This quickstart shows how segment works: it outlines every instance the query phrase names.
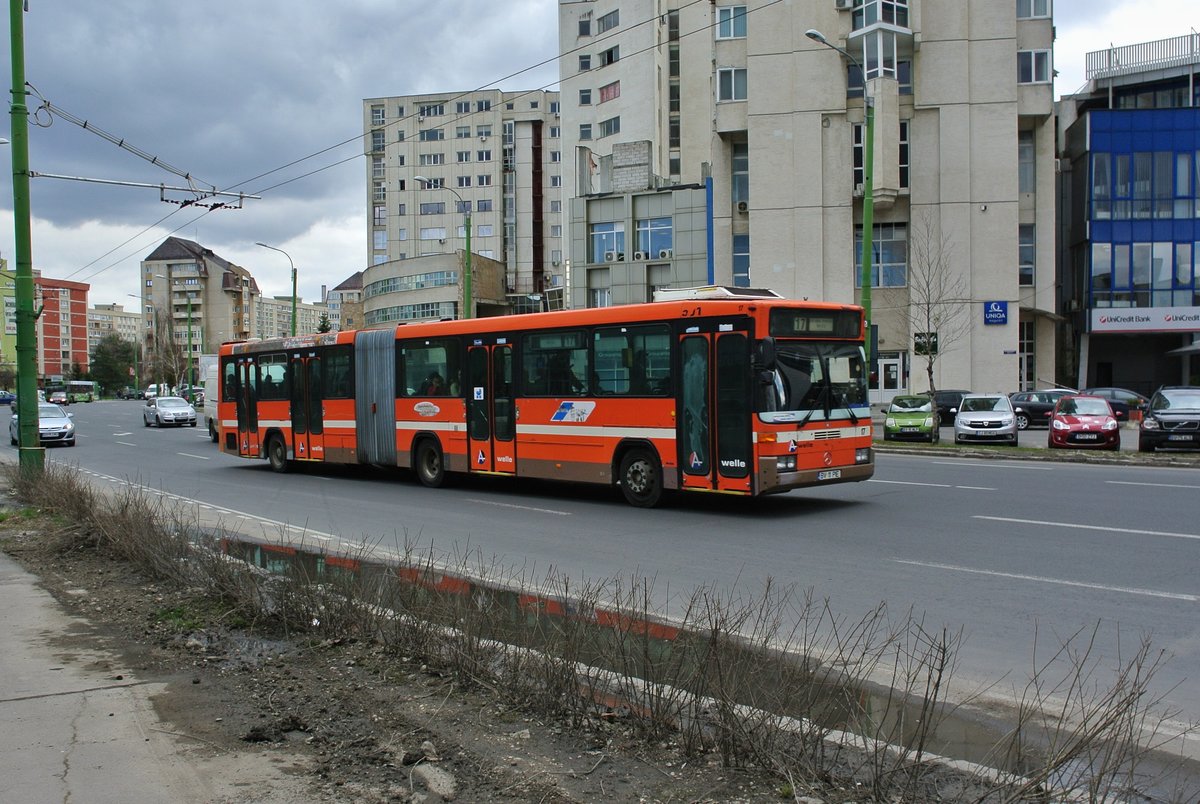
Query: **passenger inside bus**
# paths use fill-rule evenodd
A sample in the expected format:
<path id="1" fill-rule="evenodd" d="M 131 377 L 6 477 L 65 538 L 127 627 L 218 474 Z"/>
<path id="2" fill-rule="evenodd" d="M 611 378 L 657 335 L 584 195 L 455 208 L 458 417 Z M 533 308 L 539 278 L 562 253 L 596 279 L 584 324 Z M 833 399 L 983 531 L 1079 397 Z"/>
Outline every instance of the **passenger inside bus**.
<path id="1" fill-rule="evenodd" d="M 437 396 L 444 395 L 446 391 L 444 381 L 442 377 L 437 371 L 432 371 L 418 389 L 418 395 L 423 396 Z"/>

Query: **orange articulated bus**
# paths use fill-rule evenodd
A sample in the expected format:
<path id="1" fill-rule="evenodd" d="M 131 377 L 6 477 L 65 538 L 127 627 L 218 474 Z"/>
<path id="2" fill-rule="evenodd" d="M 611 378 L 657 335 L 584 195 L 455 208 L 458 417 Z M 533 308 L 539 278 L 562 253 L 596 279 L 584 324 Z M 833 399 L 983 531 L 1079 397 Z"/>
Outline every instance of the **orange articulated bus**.
<path id="1" fill-rule="evenodd" d="M 424 486 L 440 487 L 448 473 L 538 478 L 619 486 L 629 503 L 643 507 L 656 506 L 666 489 L 751 496 L 871 478 L 874 466 L 861 307 L 787 300 L 765 291 L 713 287 L 659 291 L 655 303 L 409 324 L 388 328 L 227 343 L 221 347 L 217 405 L 221 450 L 248 458 L 266 459 L 274 471 L 286 472 L 294 462 L 366 464 L 413 469 Z"/>

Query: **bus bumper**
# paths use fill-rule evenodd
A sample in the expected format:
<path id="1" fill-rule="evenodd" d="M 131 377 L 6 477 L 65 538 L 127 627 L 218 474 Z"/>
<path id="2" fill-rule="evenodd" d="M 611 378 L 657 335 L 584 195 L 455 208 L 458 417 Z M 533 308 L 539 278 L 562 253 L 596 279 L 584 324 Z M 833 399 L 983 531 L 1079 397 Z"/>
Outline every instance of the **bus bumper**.
<path id="1" fill-rule="evenodd" d="M 778 461 L 775 456 L 765 456 L 759 459 L 758 484 L 758 494 L 781 493 L 796 489 L 850 482 L 864 481 L 872 477 L 874 472 L 874 455 L 871 449 L 867 462 L 853 465 L 833 466 L 820 469 L 809 469 L 793 471 L 779 471 L 777 465 Z"/>

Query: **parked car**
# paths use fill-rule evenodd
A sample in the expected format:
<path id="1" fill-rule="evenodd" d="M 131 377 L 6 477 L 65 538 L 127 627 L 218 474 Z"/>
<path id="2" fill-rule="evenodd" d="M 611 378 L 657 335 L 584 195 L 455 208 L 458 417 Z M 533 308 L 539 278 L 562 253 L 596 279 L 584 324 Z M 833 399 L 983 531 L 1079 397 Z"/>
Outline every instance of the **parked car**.
<path id="1" fill-rule="evenodd" d="M 158 395 L 158 384 L 149 384 L 141 393 L 141 398 L 145 400 L 155 399 Z"/>
<path id="2" fill-rule="evenodd" d="M 70 447 L 75 446 L 75 426 L 72 420 L 73 414 L 68 413 L 60 405 L 43 402 L 38 405 L 39 428 L 40 444 L 45 445 L 60 443 Z M 15 446 L 19 443 L 19 422 L 17 413 L 13 413 L 10 422 L 10 443 Z"/>
<path id="3" fill-rule="evenodd" d="M 142 397 L 139 391 L 131 386 L 124 386 L 116 392 L 116 397 L 123 400 L 138 399 Z"/>
<path id="4" fill-rule="evenodd" d="M 65 390 L 60 390 L 58 391 L 53 391 L 50 393 L 48 401 L 53 404 L 62 405 L 70 405 L 70 398 Z"/>
<path id="5" fill-rule="evenodd" d="M 1047 444 L 1048 448 L 1080 448 L 1105 449 L 1116 451 L 1120 449 L 1120 425 L 1108 401 L 1098 396 L 1080 394 L 1062 397 L 1056 404 L 1051 416 Z"/>
<path id="6" fill-rule="evenodd" d="M 972 393 L 963 396 L 954 424 L 956 444 L 971 442 L 998 442 L 1017 447 L 1018 431 L 1016 423 L 1016 414 L 1008 397 L 1001 393 L 989 394 L 977 394 Z"/>
<path id="7" fill-rule="evenodd" d="M 933 400 L 927 395 L 897 396 L 891 402 L 885 416 L 883 437 L 885 441 L 902 440 L 927 441 L 931 443 L 938 443 L 940 434 L 939 423 L 934 408 Z"/>
<path id="8" fill-rule="evenodd" d="M 169 425 L 178 426 L 188 425 L 193 427 L 197 425 L 196 409 L 183 398 L 166 396 L 148 399 L 143 409 L 143 418 L 145 427 L 156 426 L 161 427 Z"/>
<path id="9" fill-rule="evenodd" d="M 14 402 L 16 398 L 15 393 L 5 390 L 0 392 L 0 404 L 10 404 Z"/>
<path id="10" fill-rule="evenodd" d="M 1017 392 L 1009 395 L 1016 417 L 1018 430 L 1024 430 L 1034 426 L 1049 426 L 1050 418 L 1056 403 L 1062 398 L 1077 392 L 1065 389 L 1048 389 L 1039 391 Z"/>
<path id="11" fill-rule="evenodd" d="M 1151 452 L 1159 448 L 1200 449 L 1200 386 L 1163 386 L 1152 396 L 1139 428 L 1139 452 Z"/>
<path id="12" fill-rule="evenodd" d="M 1119 422 L 1129 421 L 1129 410 L 1145 411 L 1150 401 L 1147 397 L 1128 389 L 1111 387 L 1098 387 L 1080 390 L 1082 394 L 1104 397 L 1110 404 Z"/>
<path id="13" fill-rule="evenodd" d="M 946 426 L 953 425 L 958 408 L 963 396 L 972 392 L 965 390 L 935 390 L 932 395 L 938 414 L 940 424 Z"/>

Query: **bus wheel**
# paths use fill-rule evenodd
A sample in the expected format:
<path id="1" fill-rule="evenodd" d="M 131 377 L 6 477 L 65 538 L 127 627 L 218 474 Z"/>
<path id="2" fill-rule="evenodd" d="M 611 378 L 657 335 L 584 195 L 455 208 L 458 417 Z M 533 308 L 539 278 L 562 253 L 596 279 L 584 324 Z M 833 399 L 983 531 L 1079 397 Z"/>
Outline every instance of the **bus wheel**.
<path id="1" fill-rule="evenodd" d="M 435 440 L 426 438 L 417 445 L 415 467 L 418 478 L 422 485 L 432 488 L 438 488 L 442 486 L 445 480 L 445 469 L 443 453 Z"/>
<path id="2" fill-rule="evenodd" d="M 277 434 L 272 436 L 268 442 L 267 449 L 267 455 L 270 467 L 274 471 L 278 473 L 285 473 L 289 471 L 290 463 L 287 458 L 287 448 L 282 436 Z"/>
<path id="3" fill-rule="evenodd" d="M 661 498 L 663 490 L 661 469 L 656 458 L 645 449 L 634 449 L 627 452 L 621 463 L 619 478 L 620 485 L 627 502 L 636 507 L 650 508 L 656 506 Z"/>

